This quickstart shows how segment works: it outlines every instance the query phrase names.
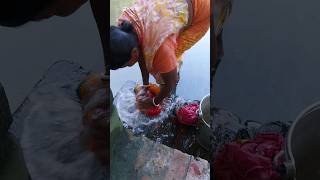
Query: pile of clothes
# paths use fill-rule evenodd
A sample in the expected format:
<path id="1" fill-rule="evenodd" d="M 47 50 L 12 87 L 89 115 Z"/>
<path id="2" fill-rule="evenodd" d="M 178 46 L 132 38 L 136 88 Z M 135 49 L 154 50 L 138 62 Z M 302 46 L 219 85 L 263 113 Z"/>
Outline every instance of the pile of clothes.
<path id="1" fill-rule="evenodd" d="M 279 154 L 283 151 L 284 139 L 281 134 L 273 133 L 261 133 L 263 134 L 258 134 L 255 138 L 247 140 L 237 142 L 233 142 L 225 145 L 224 149 L 216 158 L 213 165 L 215 177 L 219 180 L 282 180 L 281 176 L 277 170 L 279 165 L 283 164 L 284 158 L 277 158 Z"/>
<path id="2" fill-rule="evenodd" d="M 291 124 L 290 122 L 282 122 L 278 121 L 263 124 L 256 121 L 249 120 L 244 122 L 242 122 L 240 118 L 230 118 L 231 116 L 222 115 L 227 114 L 225 110 L 216 109 L 215 114 L 218 117 L 213 120 L 217 124 L 214 128 L 214 133 L 215 143 L 213 147 L 213 166 L 214 178 L 220 180 L 281 180 L 285 175 L 285 170 L 284 163 L 286 159 L 284 151 L 285 145 L 285 138 Z"/>

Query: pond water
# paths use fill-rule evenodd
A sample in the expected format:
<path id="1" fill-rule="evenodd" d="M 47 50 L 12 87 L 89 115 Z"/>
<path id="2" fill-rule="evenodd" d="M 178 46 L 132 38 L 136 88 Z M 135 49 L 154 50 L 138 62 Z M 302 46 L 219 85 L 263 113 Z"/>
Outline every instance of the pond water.
<path id="1" fill-rule="evenodd" d="M 320 100 L 320 86 L 318 82 L 320 62 L 319 59 L 319 39 L 320 23 L 319 25 L 320 15 L 317 10 L 320 5 L 320 1 L 311 0 L 306 3 L 296 0 L 285 0 L 281 1 L 273 0 L 268 1 L 240 1 L 234 3 L 230 19 L 226 23 L 224 30 L 224 51 L 225 55 L 219 67 L 216 75 L 215 104 L 216 106 L 225 108 L 237 114 L 244 119 L 251 119 L 266 122 L 281 120 L 282 121 L 294 121 L 300 112 L 310 105 Z M 272 8 L 272 13 L 268 10 Z"/>
<path id="2" fill-rule="evenodd" d="M 179 84 L 177 88 L 177 95 L 181 96 L 186 99 L 196 100 L 200 100 L 206 95 L 210 93 L 210 36 L 209 32 L 193 47 L 185 53 L 184 58 L 184 63 L 181 70 L 181 78 Z M 138 64 L 137 64 L 132 67 L 110 72 L 111 76 L 110 84 L 114 96 L 124 84 L 126 81 L 130 80 L 138 82 L 142 82 L 140 71 Z M 114 25 L 123 8 L 129 6 L 135 1 L 131 0 L 122 0 L 124 1 L 111 0 L 110 5 L 111 7 L 110 22 Z M 154 80 L 151 76 L 149 81 L 154 82 Z"/>

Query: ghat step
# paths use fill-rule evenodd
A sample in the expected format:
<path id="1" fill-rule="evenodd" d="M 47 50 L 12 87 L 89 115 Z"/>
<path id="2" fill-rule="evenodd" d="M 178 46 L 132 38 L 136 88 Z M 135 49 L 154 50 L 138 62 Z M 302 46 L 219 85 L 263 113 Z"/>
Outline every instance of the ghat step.
<path id="1" fill-rule="evenodd" d="M 112 131 L 111 140 L 111 180 L 131 180 L 135 179 L 140 180 L 210 180 L 210 164 L 205 160 L 194 157 L 177 150 L 155 142 L 143 137 L 137 137 L 130 135 L 124 128 L 117 128 Z"/>

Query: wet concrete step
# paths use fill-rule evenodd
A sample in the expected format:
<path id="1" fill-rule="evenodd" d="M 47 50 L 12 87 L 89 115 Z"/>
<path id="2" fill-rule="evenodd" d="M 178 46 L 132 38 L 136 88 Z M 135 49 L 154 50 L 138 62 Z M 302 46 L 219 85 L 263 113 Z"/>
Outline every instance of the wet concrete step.
<path id="1" fill-rule="evenodd" d="M 188 180 L 210 180 L 210 167 L 208 161 L 201 159 L 197 159 L 194 157 L 177 150 L 168 147 L 150 140 L 144 137 L 137 137 L 130 135 L 126 129 L 121 128 L 117 128 L 112 131 L 111 138 L 111 180 L 124 180 L 128 179 L 132 180 L 136 179 L 147 180 L 171 180 L 175 179 Z"/>

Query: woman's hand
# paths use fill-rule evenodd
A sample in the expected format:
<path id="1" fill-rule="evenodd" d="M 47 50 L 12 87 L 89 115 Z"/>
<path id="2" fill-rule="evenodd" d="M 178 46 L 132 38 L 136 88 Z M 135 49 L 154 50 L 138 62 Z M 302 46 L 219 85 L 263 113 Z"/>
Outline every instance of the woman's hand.
<path id="1" fill-rule="evenodd" d="M 160 87 L 160 93 L 156 96 L 155 101 L 156 104 L 160 104 L 165 98 L 170 97 L 170 96 L 176 88 L 177 83 L 178 79 L 178 75 L 176 67 L 175 69 L 167 73 L 162 73 L 161 76 L 163 80 L 164 84 L 163 83 Z"/>
<path id="2" fill-rule="evenodd" d="M 146 93 L 140 93 L 142 94 L 138 94 L 136 98 L 137 106 L 137 107 L 142 113 L 146 113 L 150 108 L 154 107 L 153 102 L 153 98 L 149 97 L 148 96 Z"/>

